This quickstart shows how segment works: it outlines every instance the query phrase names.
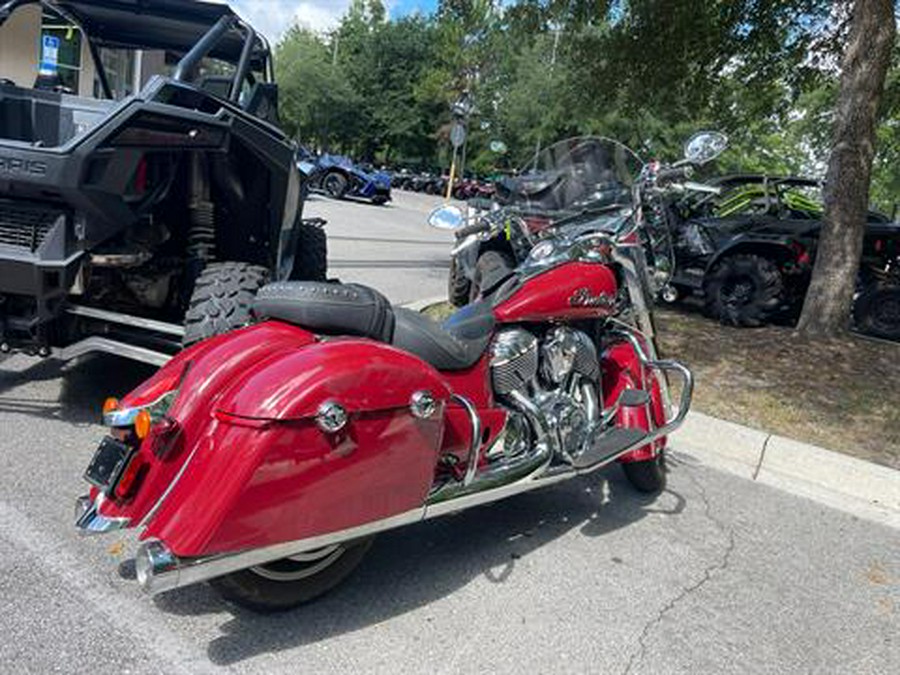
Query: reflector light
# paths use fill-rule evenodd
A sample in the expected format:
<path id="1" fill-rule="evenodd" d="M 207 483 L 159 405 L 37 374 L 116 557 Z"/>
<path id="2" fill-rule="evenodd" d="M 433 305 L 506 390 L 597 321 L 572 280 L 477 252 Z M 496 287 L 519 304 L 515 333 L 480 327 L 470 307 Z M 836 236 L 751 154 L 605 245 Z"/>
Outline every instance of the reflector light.
<path id="1" fill-rule="evenodd" d="M 140 472 L 144 465 L 144 463 L 139 457 L 135 457 L 130 463 L 123 473 L 115 489 L 116 496 L 123 500 L 132 492 L 132 488 L 135 487 L 135 481 L 138 477 Z"/>
<path id="2" fill-rule="evenodd" d="M 109 397 L 105 399 L 102 407 L 102 411 L 104 415 L 110 413 L 114 411 L 118 408 L 119 404 L 119 400 L 113 397 Z"/>
<path id="3" fill-rule="evenodd" d="M 142 440 L 148 436 L 152 425 L 152 421 L 151 414 L 146 409 L 139 411 L 135 418 L 134 423 L 135 434 L 136 434 L 138 438 Z"/>

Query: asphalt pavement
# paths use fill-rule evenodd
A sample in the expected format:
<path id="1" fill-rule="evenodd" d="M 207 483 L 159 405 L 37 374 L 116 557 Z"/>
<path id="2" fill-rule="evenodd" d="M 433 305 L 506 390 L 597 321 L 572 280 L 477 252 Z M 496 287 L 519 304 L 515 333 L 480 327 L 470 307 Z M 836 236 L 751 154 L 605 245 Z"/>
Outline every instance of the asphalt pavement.
<path id="1" fill-rule="evenodd" d="M 491 505 L 381 535 L 358 573 L 329 597 L 287 614 L 266 618 L 230 607 L 204 584 L 148 599 L 133 580 L 133 537 L 116 534 L 83 539 L 72 528 L 72 501 L 86 490 L 80 476 L 104 430 L 96 423 L 104 397 L 126 391 L 152 372 L 146 367 L 104 355 L 66 364 L 17 356 L 0 361 L 0 672 L 7 673 L 617 673 L 900 673 L 900 531 L 707 466 L 677 448 L 671 457 L 668 491 L 652 500 L 632 491 L 617 468 Z M 423 220 L 434 199 L 400 193 L 389 207 L 314 199 L 306 213 L 329 218 L 331 270 L 344 280 L 373 283 L 397 303 L 444 292 L 449 234 L 429 231 Z"/>

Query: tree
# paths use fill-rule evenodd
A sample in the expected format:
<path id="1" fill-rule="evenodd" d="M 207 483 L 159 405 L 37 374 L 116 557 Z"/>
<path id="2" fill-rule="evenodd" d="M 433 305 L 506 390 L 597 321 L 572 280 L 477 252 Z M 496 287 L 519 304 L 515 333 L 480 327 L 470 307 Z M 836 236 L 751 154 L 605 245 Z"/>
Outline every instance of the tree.
<path id="1" fill-rule="evenodd" d="M 833 134 L 833 141 L 825 182 L 825 221 L 818 247 L 814 270 L 798 327 L 801 333 L 811 336 L 831 335 L 844 331 L 848 323 L 860 260 L 866 223 L 880 103 L 891 58 L 896 32 L 896 20 L 893 0 L 856 0 L 852 8 L 851 27 L 843 61 Z"/>

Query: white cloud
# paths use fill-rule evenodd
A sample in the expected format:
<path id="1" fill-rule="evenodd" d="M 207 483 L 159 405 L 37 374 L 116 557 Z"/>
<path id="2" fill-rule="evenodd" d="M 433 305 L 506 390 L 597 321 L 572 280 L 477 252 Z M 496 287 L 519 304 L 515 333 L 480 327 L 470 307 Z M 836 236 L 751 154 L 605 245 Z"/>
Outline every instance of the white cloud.
<path id="1" fill-rule="evenodd" d="M 337 25 L 349 6 L 351 0 L 233 0 L 229 3 L 237 13 L 273 42 L 277 41 L 286 30 L 296 23 L 316 31 L 329 31 Z M 213 0 L 217 2 L 225 2 L 225 0 Z"/>
<path id="2" fill-rule="evenodd" d="M 327 32 L 335 28 L 350 6 L 351 0 L 210 0 L 214 2 L 228 4 L 243 18 L 247 20 L 254 28 L 261 32 L 274 44 L 295 23 L 318 32 Z M 398 0 L 383 0 L 389 17 L 396 6 Z"/>

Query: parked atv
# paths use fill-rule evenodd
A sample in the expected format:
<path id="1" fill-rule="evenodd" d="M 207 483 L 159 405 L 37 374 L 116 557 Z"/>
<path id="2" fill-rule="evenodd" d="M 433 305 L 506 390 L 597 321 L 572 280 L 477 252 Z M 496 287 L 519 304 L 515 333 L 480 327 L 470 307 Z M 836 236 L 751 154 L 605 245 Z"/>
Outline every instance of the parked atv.
<path id="1" fill-rule="evenodd" d="M 756 175 L 736 175 L 710 181 L 719 189 L 713 193 L 691 192 L 668 205 L 666 216 L 672 228 L 675 267 L 671 284 L 663 291 L 662 298 L 669 302 L 690 294 L 698 294 L 703 298 L 710 314 L 724 323 L 741 326 L 758 326 L 780 318 L 790 320 L 798 315 L 808 286 L 822 224 L 821 182 L 805 178 Z M 900 319 L 897 315 L 897 297 L 900 287 L 900 226 L 875 211 L 869 213 L 859 280 L 859 294 L 854 310 L 858 329 L 884 337 L 900 339 Z"/>
<path id="2" fill-rule="evenodd" d="M 278 129 L 277 94 L 268 42 L 222 4 L 144 0 L 138 4 L 58 0 L 10 0 L 0 7 L 0 26 L 21 6 L 38 5 L 75 23 L 88 43 L 106 99 L 94 100 L 3 82 L 0 86 L 0 349 L 68 359 L 90 352 L 108 352 L 155 364 L 163 363 L 182 346 L 247 323 L 255 291 L 273 279 L 325 279 L 325 236 L 321 228 L 302 222 L 302 179 L 294 163 L 294 144 Z M 183 55 L 169 76 L 154 76 L 139 93 L 114 102 L 99 48 L 164 50 Z"/>
<path id="3" fill-rule="evenodd" d="M 298 162 L 301 169 L 309 174 L 309 188 L 337 199 L 352 197 L 367 199 L 379 206 L 391 200 L 391 176 L 384 171 L 365 170 L 344 156 L 325 154 L 318 157 L 302 147 L 298 155 Z"/>

